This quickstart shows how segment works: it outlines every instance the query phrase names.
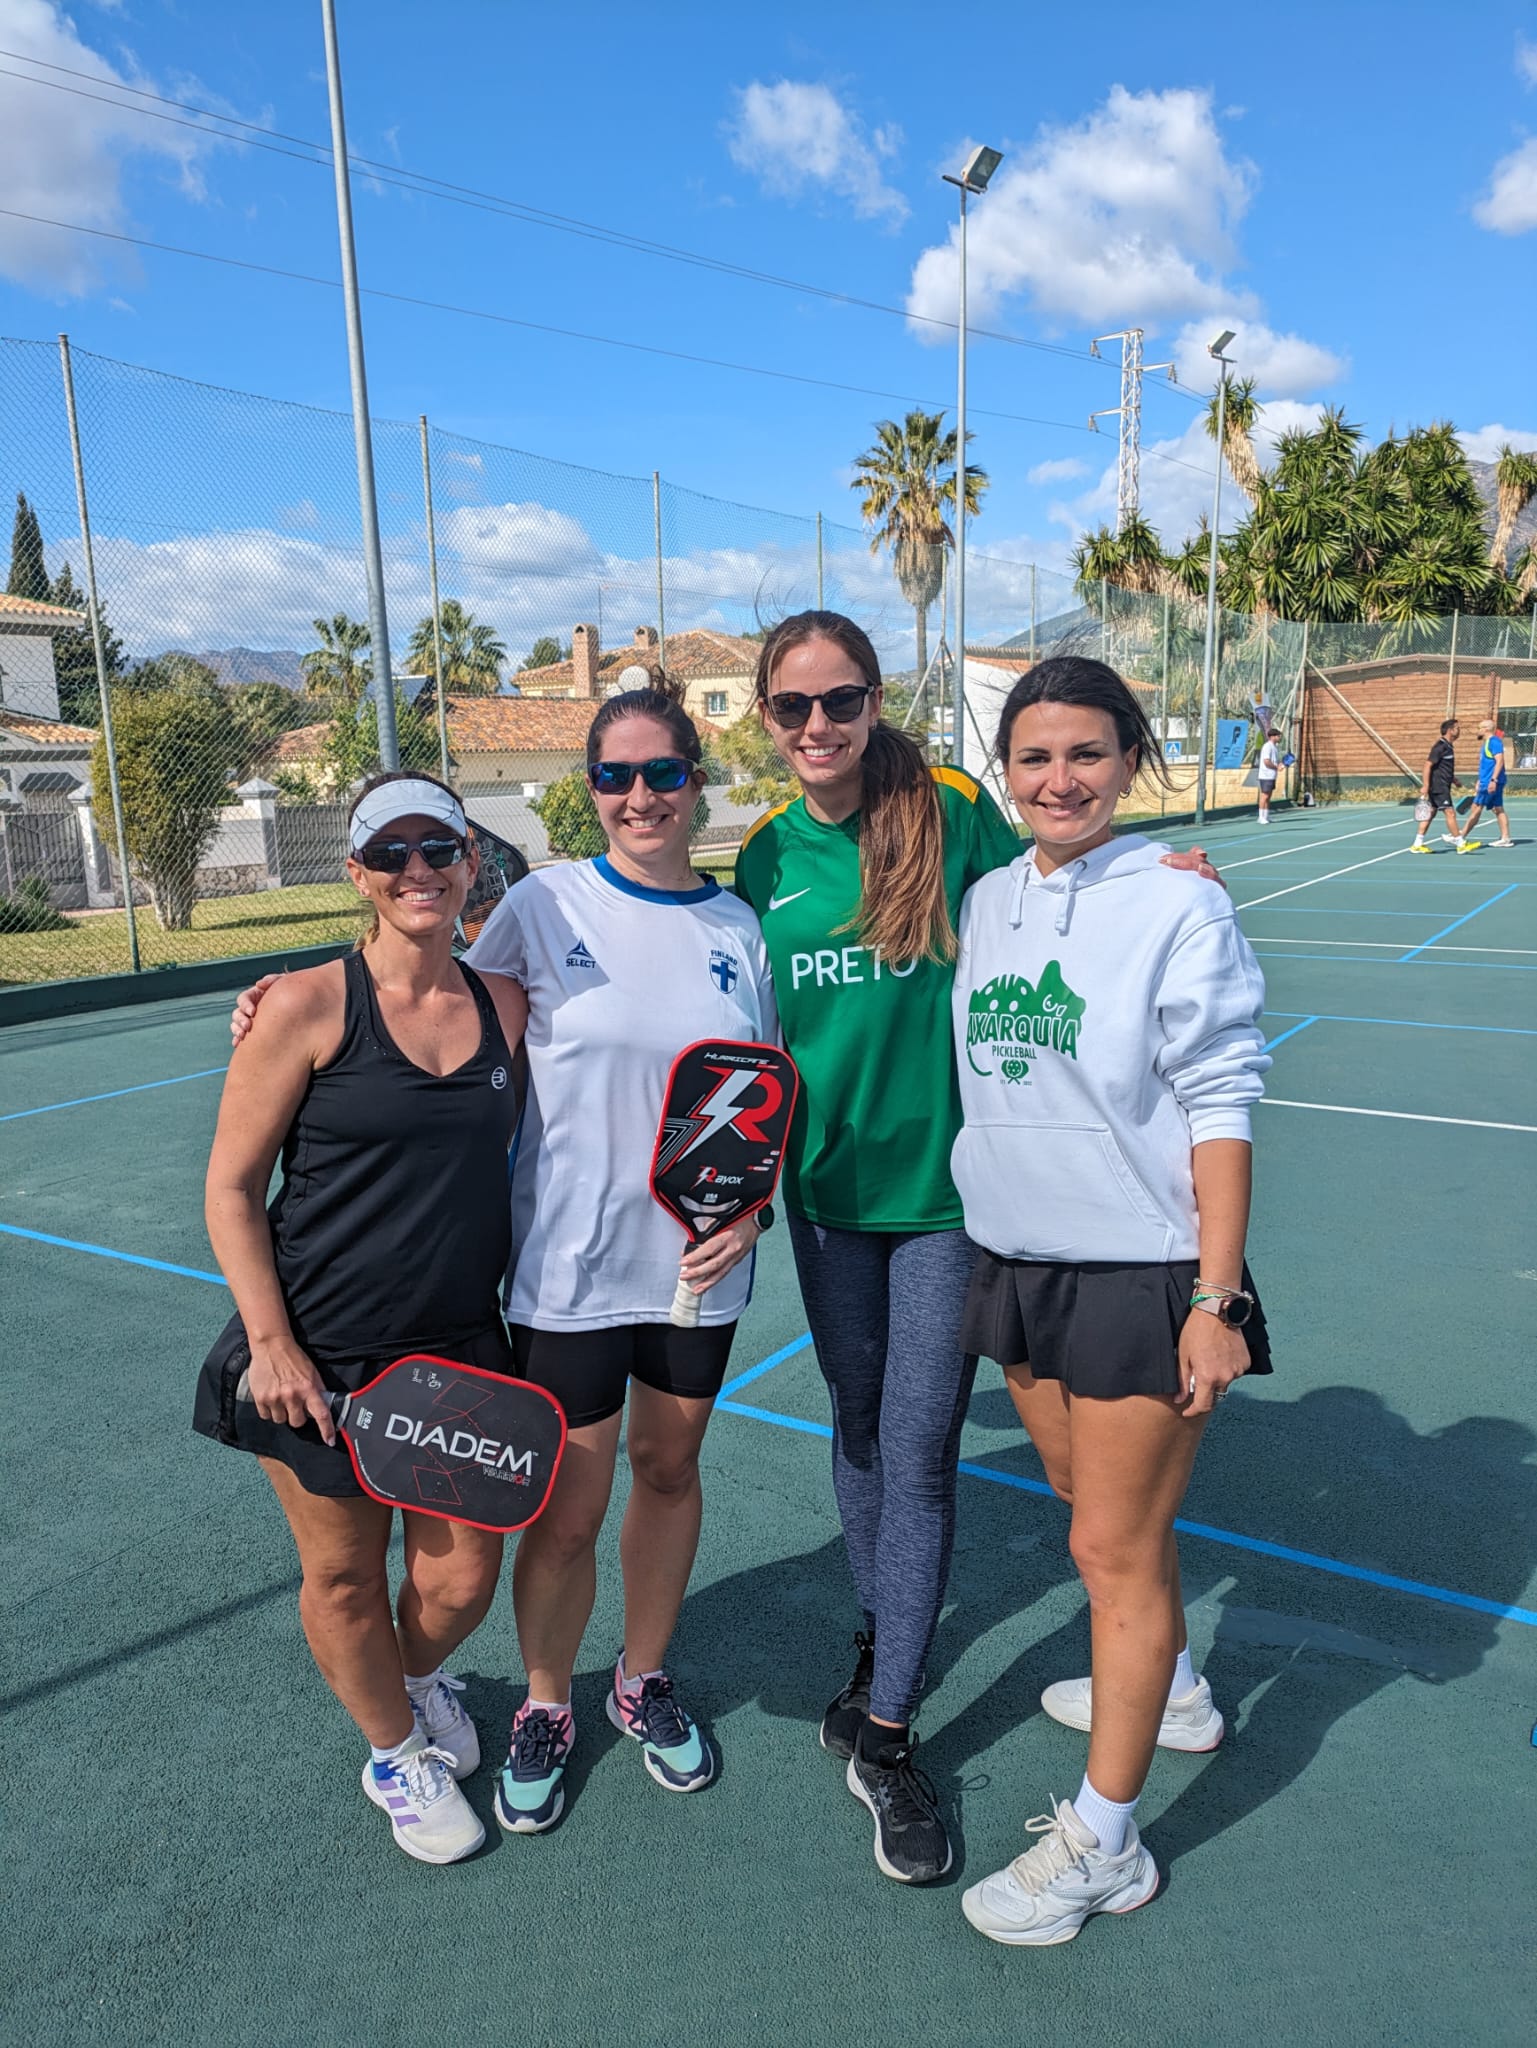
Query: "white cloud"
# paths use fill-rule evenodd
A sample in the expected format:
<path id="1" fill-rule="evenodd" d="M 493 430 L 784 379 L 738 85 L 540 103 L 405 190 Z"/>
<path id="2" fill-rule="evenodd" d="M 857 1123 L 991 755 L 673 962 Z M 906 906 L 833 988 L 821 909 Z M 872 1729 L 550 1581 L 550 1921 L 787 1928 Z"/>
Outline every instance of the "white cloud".
<path id="1" fill-rule="evenodd" d="M 1117 84 L 1103 105 L 1074 125 L 1043 129 L 1031 146 L 1009 154 L 987 193 L 970 208 L 967 279 L 974 312 L 985 320 L 1008 294 L 1025 291 L 1045 313 L 1104 328 L 1133 317 L 1148 326 L 1216 307 L 1224 297 L 1219 275 L 1236 260 L 1235 230 L 1248 205 L 1254 174 L 1246 163 L 1229 161 L 1207 92 L 1182 89 L 1134 94 Z M 927 249 L 914 268 L 908 311 L 932 318 L 951 319 L 955 302 L 958 230 L 952 229 L 945 246 Z"/>
<path id="2" fill-rule="evenodd" d="M 1236 329 L 1235 339 L 1227 351 L 1235 377 L 1254 377 L 1263 392 L 1288 397 L 1334 383 L 1346 373 L 1348 361 L 1324 347 L 1294 334 L 1278 333 L 1261 320 L 1247 319 L 1237 306 L 1185 325 L 1173 346 L 1179 381 L 1189 389 L 1214 390 L 1218 367 L 1207 352 L 1207 344 L 1223 324 Z"/>
<path id="3" fill-rule="evenodd" d="M 1537 86 L 1537 43 L 1529 43 L 1518 39 L 1516 58 L 1518 74 L 1522 76 L 1527 84 Z"/>
<path id="4" fill-rule="evenodd" d="M 131 110 L 11 78 L 0 78 L 0 186 L 9 209 L 116 231 L 129 223 L 121 178 L 130 159 L 147 159 L 171 170 L 188 196 L 201 197 L 199 164 L 217 139 L 152 121 Z M 0 218 L 0 275 L 35 289 L 76 296 L 92 288 L 104 273 L 103 247 L 52 228 Z M 132 63 L 123 72 L 84 43 L 70 18 L 51 0 L 0 0 L 0 44 L 23 57 L 82 71 L 104 84 L 152 84 Z"/>
<path id="5" fill-rule="evenodd" d="M 1486 229 L 1505 235 L 1518 235 L 1537 227 L 1537 138 L 1530 138 L 1496 163 L 1491 174 L 1489 189 L 1473 206 L 1474 219 Z"/>
<path id="6" fill-rule="evenodd" d="M 1045 461 L 1034 466 L 1027 471 L 1027 481 L 1033 485 L 1042 485 L 1046 483 L 1071 480 L 1089 474 L 1089 465 L 1077 458 L 1069 457 Z"/>
<path id="7" fill-rule="evenodd" d="M 1502 424 L 1495 423 L 1471 430 L 1459 430 L 1457 438 L 1470 460 L 1487 463 L 1497 462 L 1502 447 L 1508 445 L 1517 451 L 1537 450 L 1537 429 L 1512 429 Z"/>
<path id="8" fill-rule="evenodd" d="M 892 125 L 867 132 L 861 119 L 823 84 L 783 80 L 773 84 L 756 81 L 737 93 L 737 113 L 726 129 L 729 154 L 738 165 L 754 175 L 767 192 L 786 198 L 835 195 L 847 199 L 856 214 L 897 224 L 909 213 L 905 198 L 884 180 L 882 165 L 900 148 L 901 131 Z"/>
<path id="9" fill-rule="evenodd" d="M 1251 164 L 1229 155 L 1208 93 L 1184 88 L 1136 93 L 1115 85 L 1104 104 L 1075 124 L 1044 129 L 1026 149 L 1010 153 L 986 195 L 972 205 L 968 238 L 968 287 L 973 314 L 983 322 L 1012 294 L 1026 294 L 1037 312 L 1093 331 L 1134 323 L 1152 331 L 1185 322 L 1176 350 L 1182 373 L 1199 387 L 1210 381 L 1204 343 L 1222 323 L 1243 328 L 1245 367 L 1270 392 L 1293 394 L 1337 379 L 1346 366 L 1330 349 L 1267 326 L 1259 298 L 1224 281 L 1239 259 L 1237 232 L 1249 205 L 1256 175 Z M 959 232 L 952 229 L 945 244 L 927 249 L 915 265 L 907 303 L 909 313 L 931 320 L 953 319 Z M 943 341 L 942 330 L 922 326 L 918 338 Z"/>

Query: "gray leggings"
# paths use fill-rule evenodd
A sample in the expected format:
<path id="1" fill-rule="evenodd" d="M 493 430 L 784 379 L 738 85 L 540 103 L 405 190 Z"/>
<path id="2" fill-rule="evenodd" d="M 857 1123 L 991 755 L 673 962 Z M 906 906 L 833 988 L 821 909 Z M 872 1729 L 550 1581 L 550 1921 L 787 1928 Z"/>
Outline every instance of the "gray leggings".
<path id="1" fill-rule="evenodd" d="M 834 1487 L 857 1594 L 877 1641 L 870 1710 L 880 1720 L 905 1723 L 916 1700 L 946 1587 L 953 1543 L 959 1442 L 977 1361 L 959 1348 L 958 1333 L 976 1248 L 961 1229 L 913 1234 L 856 1233 L 826 1228 L 791 1214 L 788 1219 L 800 1284 L 819 1364 L 832 1398 Z"/>

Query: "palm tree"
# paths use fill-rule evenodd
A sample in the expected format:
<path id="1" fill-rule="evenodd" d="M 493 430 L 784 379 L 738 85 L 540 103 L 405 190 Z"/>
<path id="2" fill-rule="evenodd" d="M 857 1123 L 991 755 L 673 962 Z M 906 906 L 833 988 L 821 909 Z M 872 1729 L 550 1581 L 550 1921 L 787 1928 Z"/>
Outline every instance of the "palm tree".
<path id="1" fill-rule="evenodd" d="M 1255 399 L 1255 379 L 1251 377 L 1229 383 L 1224 406 L 1223 451 L 1230 474 L 1240 490 L 1253 502 L 1257 501 L 1262 475 L 1252 437 L 1262 408 Z M 1207 407 L 1206 428 L 1209 437 L 1216 440 L 1219 396 L 1214 393 Z"/>
<path id="2" fill-rule="evenodd" d="M 1488 550 L 1488 560 L 1491 566 L 1503 573 L 1506 569 L 1507 558 L 1516 523 L 1537 493 L 1537 451 L 1515 451 L 1507 443 L 1501 447 L 1496 469 L 1497 501 L 1496 528 Z"/>
<path id="3" fill-rule="evenodd" d="M 1138 513 L 1129 517 L 1117 532 L 1105 525 L 1083 539 L 1073 554 L 1074 566 L 1081 590 L 1103 581 L 1137 594 L 1180 596 L 1186 592 L 1165 555 L 1157 531 Z"/>
<path id="4" fill-rule="evenodd" d="M 345 613 L 338 613 L 329 621 L 317 617 L 312 623 L 321 645 L 304 656 L 301 662 L 307 694 L 339 706 L 356 706 L 372 678 L 372 665 L 365 652 L 372 642 L 368 624 L 351 620 Z"/>
<path id="5" fill-rule="evenodd" d="M 941 432 L 944 414 L 913 409 L 900 426 L 889 420 L 876 423 L 876 443 L 856 459 L 851 488 L 862 493 L 861 512 L 872 532 L 871 554 L 889 545 L 903 598 L 915 609 L 918 675 L 927 669 L 927 613 L 941 589 L 945 548 L 954 546 L 954 535 L 944 515 L 956 505 L 957 434 Z M 965 463 L 965 510 L 976 517 L 989 481 L 986 472 L 969 462 Z"/>
<path id="6" fill-rule="evenodd" d="M 456 599 L 446 598 L 440 603 L 439 624 L 442 646 L 442 678 L 445 689 L 476 695 L 496 694 L 507 651 L 490 626 L 475 620 Z M 406 651 L 406 666 L 410 673 L 434 675 L 436 659 L 432 618 L 430 614 L 418 623 Z"/>

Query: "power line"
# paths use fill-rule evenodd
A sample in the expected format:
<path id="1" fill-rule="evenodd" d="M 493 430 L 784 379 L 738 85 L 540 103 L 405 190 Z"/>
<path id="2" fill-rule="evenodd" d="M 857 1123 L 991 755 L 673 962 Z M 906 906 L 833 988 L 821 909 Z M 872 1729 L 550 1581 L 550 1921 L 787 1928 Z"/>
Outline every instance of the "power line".
<path id="1" fill-rule="evenodd" d="M 386 164 L 348 151 L 349 160 L 385 185 L 648 255 L 953 332 L 957 323 L 689 250 L 445 180 L 403 166 Z M 0 66 L 0 75 L 76 96 L 304 162 L 328 168 L 332 155 L 325 144 L 191 103 L 0 48 L 0 55 L 155 103 L 200 117 L 189 121 L 97 91 L 89 91 Z M 1083 362 L 1098 362 L 1089 352 L 1002 331 L 972 327 L 975 336 Z M 210 120 L 248 131 L 233 137 L 203 125 Z M 259 134 L 273 139 L 265 142 L 252 139 Z"/>

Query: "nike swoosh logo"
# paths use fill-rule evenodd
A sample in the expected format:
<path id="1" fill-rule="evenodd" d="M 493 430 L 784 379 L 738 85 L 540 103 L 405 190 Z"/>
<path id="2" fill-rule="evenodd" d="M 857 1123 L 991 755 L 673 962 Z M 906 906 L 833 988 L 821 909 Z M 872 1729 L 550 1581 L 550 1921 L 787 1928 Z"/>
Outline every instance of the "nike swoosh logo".
<path id="1" fill-rule="evenodd" d="M 773 911 L 799 899 L 810 891 L 809 886 L 785 896 L 779 897 L 771 896 L 767 907 L 768 911 Z"/>

